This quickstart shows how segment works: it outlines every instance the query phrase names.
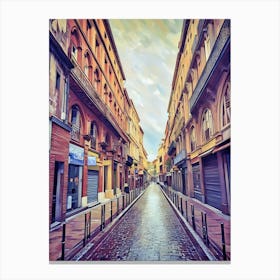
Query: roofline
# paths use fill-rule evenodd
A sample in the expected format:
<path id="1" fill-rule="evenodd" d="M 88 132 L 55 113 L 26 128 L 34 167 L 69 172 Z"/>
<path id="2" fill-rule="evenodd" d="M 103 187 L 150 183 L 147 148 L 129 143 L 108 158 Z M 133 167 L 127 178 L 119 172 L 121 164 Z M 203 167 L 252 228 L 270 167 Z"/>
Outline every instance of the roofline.
<path id="1" fill-rule="evenodd" d="M 116 55 L 116 58 L 120 67 L 121 75 L 122 73 L 123 80 L 127 80 L 126 79 L 122 66 L 121 62 L 117 49 L 114 39 L 113 34 L 111 29 L 110 24 L 108 19 L 103 19 L 104 23 L 104 25 L 107 30 L 108 35 L 112 44 L 112 46 Z"/>
<path id="2" fill-rule="evenodd" d="M 187 33 L 188 28 L 189 26 L 190 20 L 184 19 L 182 26 L 182 29 L 180 39 L 178 45 L 179 50 L 177 55 L 175 67 L 173 77 L 171 91 L 171 93 L 168 105 L 167 112 L 169 112 L 172 97 L 176 79 L 179 66 L 180 58 L 181 60 L 181 55 L 183 51 L 185 45 L 185 41 Z"/>

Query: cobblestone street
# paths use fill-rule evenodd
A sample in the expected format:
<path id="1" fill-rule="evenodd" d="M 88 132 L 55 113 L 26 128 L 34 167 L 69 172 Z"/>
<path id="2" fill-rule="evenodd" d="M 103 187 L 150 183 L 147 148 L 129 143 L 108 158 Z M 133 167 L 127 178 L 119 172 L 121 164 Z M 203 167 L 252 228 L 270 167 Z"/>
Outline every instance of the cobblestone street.
<path id="1" fill-rule="evenodd" d="M 91 252 L 87 254 L 87 260 L 91 260 L 96 261 L 100 260 L 129 261 L 175 261 L 198 260 L 208 260 L 207 257 L 195 240 L 188 235 L 175 214 L 173 210 L 162 193 L 159 186 L 155 184 L 151 184 L 142 197 L 132 207 L 119 222 L 116 226 L 100 244 Z"/>

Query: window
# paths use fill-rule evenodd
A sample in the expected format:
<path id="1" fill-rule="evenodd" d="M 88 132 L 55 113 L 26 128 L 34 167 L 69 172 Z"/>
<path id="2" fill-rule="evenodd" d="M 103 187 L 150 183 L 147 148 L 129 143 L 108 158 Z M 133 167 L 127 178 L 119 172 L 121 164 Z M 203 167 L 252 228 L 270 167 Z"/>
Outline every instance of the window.
<path id="1" fill-rule="evenodd" d="M 99 71 L 96 67 L 96 70 L 94 72 L 94 85 L 95 89 L 99 94 L 100 89 L 99 86 L 100 82 Z"/>
<path id="2" fill-rule="evenodd" d="M 100 59 L 100 53 L 99 42 L 96 38 L 95 45 L 95 54 L 98 60 Z"/>
<path id="3" fill-rule="evenodd" d="M 223 127 L 230 123 L 231 119 L 231 111 L 230 94 L 230 84 L 228 81 L 226 84 L 225 91 L 224 95 L 222 99 L 222 127 Z"/>
<path id="4" fill-rule="evenodd" d="M 71 51 L 72 56 L 71 54 L 72 58 L 75 58 L 73 59 L 77 60 L 77 55 L 78 57 L 77 53 L 78 55 L 77 48 L 75 45 L 72 45 L 72 53 Z"/>
<path id="5" fill-rule="evenodd" d="M 91 144 L 91 148 L 96 150 L 97 138 L 97 128 L 95 122 L 91 122 L 90 130 Z"/>
<path id="6" fill-rule="evenodd" d="M 55 86 L 56 90 L 58 90 L 59 92 L 60 88 L 60 83 L 61 77 L 59 73 L 57 71 L 56 74 L 56 85 Z"/>
<path id="7" fill-rule="evenodd" d="M 207 34 L 207 36 L 204 43 L 205 45 L 205 50 L 206 62 L 208 59 L 211 51 L 210 42 L 210 38 Z"/>
<path id="8" fill-rule="evenodd" d="M 85 61 L 84 72 L 86 76 L 87 76 L 90 81 L 91 81 L 92 73 L 91 69 L 92 69 L 90 60 L 90 56 L 88 52 L 86 52 L 85 55 Z"/>
<path id="9" fill-rule="evenodd" d="M 196 148 L 196 143 L 195 130 L 194 126 L 192 126 L 190 135 L 191 141 L 190 140 L 191 144 L 191 151 L 194 151 Z"/>
<path id="10" fill-rule="evenodd" d="M 79 109 L 75 104 L 71 109 L 71 123 L 72 127 L 71 136 L 72 139 L 78 141 L 80 140 L 80 136 L 81 118 Z"/>
<path id="11" fill-rule="evenodd" d="M 88 40 L 91 36 L 90 37 L 91 34 L 91 25 L 88 19 L 87 22 L 87 27 L 86 25 L 87 36 Z"/>
<path id="12" fill-rule="evenodd" d="M 212 118 L 211 111 L 208 109 L 205 110 L 202 121 L 203 136 L 205 141 L 208 141 L 211 137 L 213 133 Z"/>

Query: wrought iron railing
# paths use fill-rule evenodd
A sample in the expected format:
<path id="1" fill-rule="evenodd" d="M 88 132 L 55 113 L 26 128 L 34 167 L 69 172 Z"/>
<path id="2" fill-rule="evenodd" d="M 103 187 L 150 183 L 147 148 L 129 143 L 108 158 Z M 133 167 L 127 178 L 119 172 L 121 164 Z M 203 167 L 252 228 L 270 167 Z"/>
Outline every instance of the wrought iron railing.
<path id="1" fill-rule="evenodd" d="M 80 127 L 76 125 L 72 124 L 71 136 L 71 140 L 72 139 L 76 141 L 80 141 Z"/>

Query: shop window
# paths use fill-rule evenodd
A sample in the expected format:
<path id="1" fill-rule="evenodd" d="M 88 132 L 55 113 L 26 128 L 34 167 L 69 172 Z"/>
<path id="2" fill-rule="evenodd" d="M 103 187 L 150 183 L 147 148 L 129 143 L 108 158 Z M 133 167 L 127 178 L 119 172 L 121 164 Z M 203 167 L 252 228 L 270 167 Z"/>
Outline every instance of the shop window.
<path id="1" fill-rule="evenodd" d="M 95 122 L 91 122 L 90 130 L 91 144 L 91 148 L 96 150 L 97 142 L 97 127 Z"/>
<path id="2" fill-rule="evenodd" d="M 71 109 L 71 124 L 72 128 L 71 133 L 71 138 L 74 140 L 79 141 L 80 139 L 80 135 L 81 121 L 81 117 L 79 109 L 75 104 Z"/>
<path id="3" fill-rule="evenodd" d="M 213 133 L 213 129 L 212 116 L 211 111 L 208 109 L 207 108 L 203 115 L 202 124 L 203 133 L 204 141 L 208 141 L 211 137 Z"/>
<path id="4" fill-rule="evenodd" d="M 231 110 L 230 93 L 230 84 L 231 83 L 227 82 L 225 87 L 225 91 L 222 100 L 222 127 L 226 126 L 226 125 L 230 124 L 231 120 Z"/>
<path id="5" fill-rule="evenodd" d="M 70 211 L 80 207 L 80 194 L 81 190 L 80 181 L 81 177 L 80 173 L 80 166 L 71 164 L 69 164 L 68 177 L 68 181 L 67 200 L 67 211 Z"/>

